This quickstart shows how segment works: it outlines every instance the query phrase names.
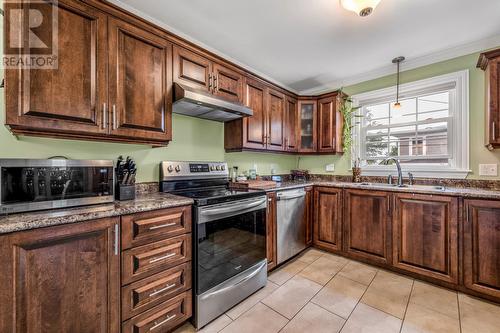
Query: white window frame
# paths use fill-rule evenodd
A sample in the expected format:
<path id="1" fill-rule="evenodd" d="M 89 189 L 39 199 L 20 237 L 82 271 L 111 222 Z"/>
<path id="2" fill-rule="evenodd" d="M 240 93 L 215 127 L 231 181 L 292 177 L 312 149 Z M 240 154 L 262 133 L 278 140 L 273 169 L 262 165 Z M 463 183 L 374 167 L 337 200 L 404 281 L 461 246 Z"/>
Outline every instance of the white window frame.
<path id="1" fill-rule="evenodd" d="M 448 130 L 448 142 L 451 156 L 449 166 L 439 166 L 427 164 L 401 164 L 404 177 L 410 171 L 415 177 L 436 178 L 454 178 L 465 179 L 471 171 L 469 167 L 469 70 L 464 70 L 400 85 L 400 100 L 432 92 L 446 87 L 453 88 L 450 92 L 450 114 L 451 118 Z M 396 86 L 363 93 L 352 96 L 354 106 L 361 106 L 369 104 L 389 102 L 395 100 Z M 395 173 L 396 169 L 394 165 L 367 165 L 365 161 L 361 160 L 362 174 L 366 176 L 387 176 Z M 362 158 L 361 150 L 363 138 L 359 138 L 362 132 L 361 121 L 353 129 L 353 140 L 351 156 L 352 164 Z M 358 111 L 358 115 L 362 114 L 362 107 Z"/>

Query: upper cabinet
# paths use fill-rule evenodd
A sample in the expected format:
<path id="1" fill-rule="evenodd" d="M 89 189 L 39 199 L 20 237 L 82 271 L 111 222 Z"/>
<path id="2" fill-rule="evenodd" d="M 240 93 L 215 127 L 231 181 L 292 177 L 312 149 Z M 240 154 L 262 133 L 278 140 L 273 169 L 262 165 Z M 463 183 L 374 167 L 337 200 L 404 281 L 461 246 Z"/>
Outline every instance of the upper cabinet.
<path id="1" fill-rule="evenodd" d="M 110 131 L 113 136 L 165 142 L 171 140 L 171 75 L 171 69 L 172 45 L 166 40 L 123 21 L 110 18 L 108 31 L 109 55 L 109 98 L 111 110 Z"/>
<path id="2" fill-rule="evenodd" d="M 298 121 L 299 117 L 298 110 L 298 101 L 294 98 L 286 95 L 285 118 L 285 127 L 284 125 L 285 133 L 285 150 L 288 152 L 298 152 L 298 139 L 297 135 L 298 129 Z"/>
<path id="3" fill-rule="evenodd" d="M 318 147 L 317 151 L 321 153 L 342 153 L 342 127 L 343 125 L 341 113 L 336 111 L 338 110 L 337 94 L 335 94 L 318 100 Z"/>
<path id="4" fill-rule="evenodd" d="M 485 71 L 486 71 L 486 113 L 485 140 L 485 144 L 488 149 L 500 148 L 500 48 L 492 51 L 487 52 L 480 55 L 477 66 Z"/>
<path id="5" fill-rule="evenodd" d="M 50 136 L 99 137 L 107 134 L 107 57 L 107 16 L 94 8 L 76 1 L 59 1 L 58 32 L 58 67 L 54 69 L 5 69 L 6 123 L 15 134 L 29 134 Z M 46 10 L 49 6 L 41 6 L 40 10 Z M 28 24 L 20 25 L 28 30 Z M 34 5 L 27 2 L 26 6 Z"/>
<path id="6" fill-rule="evenodd" d="M 317 148 L 317 100 L 299 100 L 299 119 L 298 123 L 299 143 L 298 150 L 302 153 L 312 153 L 316 152 Z"/>
<path id="7" fill-rule="evenodd" d="M 243 102 L 243 75 L 236 71 L 212 61 L 207 58 L 183 48 L 179 46 L 174 46 L 173 72 L 174 82 L 194 88 L 203 90 L 209 93 L 233 102 Z"/>
<path id="8" fill-rule="evenodd" d="M 171 46 L 167 40 L 131 24 L 111 17 L 83 2 L 66 0 L 58 2 L 59 23 L 58 38 L 58 67 L 54 69 L 36 69 L 6 70 L 6 123 L 15 134 L 27 134 L 43 136 L 165 145 L 171 140 Z"/>
<path id="9" fill-rule="evenodd" d="M 285 97 L 282 93 L 267 87 L 267 100 L 268 104 L 267 111 L 267 129 L 266 133 L 267 139 L 266 141 L 268 150 L 285 151 Z"/>

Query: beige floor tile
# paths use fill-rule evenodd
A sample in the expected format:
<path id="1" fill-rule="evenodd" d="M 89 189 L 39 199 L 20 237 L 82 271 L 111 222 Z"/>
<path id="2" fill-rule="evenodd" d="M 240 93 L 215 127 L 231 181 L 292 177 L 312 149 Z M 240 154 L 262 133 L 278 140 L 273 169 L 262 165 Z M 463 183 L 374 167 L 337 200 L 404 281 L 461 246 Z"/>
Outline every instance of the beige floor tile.
<path id="1" fill-rule="evenodd" d="M 412 303 L 420 305 L 441 313 L 450 317 L 458 319 L 459 318 L 457 292 L 443 288 L 419 281 L 415 281 L 410 298 L 410 303 Z"/>
<path id="2" fill-rule="evenodd" d="M 458 293 L 460 313 L 460 317 L 462 328 L 462 333 L 496 333 L 500 332 L 500 306 L 475 298 L 459 293 Z"/>
<path id="3" fill-rule="evenodd" d="M 330 311 L 344 318 L 348 318 L 365 291 L 367 286 L 341 276 L 337 274 L 311 301 Z"/>
<path id="4" fill-rule="evenodd" d="M 459 319 L 450 317 L 426 307 L 411 303 L 408 307 L 403 323 L 401 333 L 460 333 L 460 326 Z"/>
<path id="5" fill-rule="evenodd" d="M 355 309 L 341 331 L 341 333 L 399 333 L 401 326 L 401 320 L 397 318 L 371 307 L 360 303 Z"/>
<path id="6" fill-rule="evenodd" d="M 381 310 L 398 318 L 403 319 L 406 308 L 411 291 L 413 282 L 413 280 L 399 275 L 383 271 L 378 271 L 376 276 L 361 299 L 362 303 L 369 305 L 374 308 Z"/>
<path id="7" fill-rule="evenodd" d="M 337 255 L 325 252 L 324 251 L 322 258 L 331 260 L 345 265 L 349 261 L 347 258 Z"/>
<path id="8" fill-rule="evenodd" d="M 371 266 L 352 261 L 350 261 L 338 274 L 355 281 L 367 285 L 369 285 L 377 273 L 377 269 Z"/>
<path id="9" fill-rule="evenodd" d="M 302 333 L 306 332 L 323 333 L 335 333 L 339 332 L 343 325 L 345 320 L 312 303 L 308 303 L 283 329 L 280 333 Z"/>
<path id="10" fill-rule="evenodd" d="M 282 329 L 288 322 L 288 320 L 268 307 L 261 303 L 258 303 L 252 308 L 230 324 L 224 328 L 221 332 L 224 333 L 275 333 Z"/>
<path id="11" fill-rule="evenodd" d="M 338 260 L 337 258 L 325 257 L 321 257 L 305 268 L 297 275 L 299 275 L 322 285 L 324 285 L 329 281 L 330 281 L 335 274 L 342 269 L 342 268 L 346 263 L 346 261 Z"/>
<path id="12" fill-rule="evenodd" d="M 283 284 L 309 265 L 308 263 L 299 260 L 295 260 L 281 267 L 274 271 L 269 275 L 268 280 L 269 280 L 279 285 Z"/>
<path id="13" fill-rule="evenodd" d="M 225 313 L 230 317 L 230 318 L 234 320 L 242 314 L 251 308 L 261 300 L 269 295 L 276 290 L 280 286 L 270 281 L 268 281 L 265 287 L 261 289 L 257 292 L 246 299 Z"/>
<path id="14" fill-rule="evenodd" d="M 298 313 L 303 306 L 322 288 L 322 286 L 314 282 L 299 276 L 295 276 L 271 294 L 262 300 L 263 303 L 289 319 L 293 318 L 294 315 Z"/>
<path id="15" fill-rule="evenodd" d="M 216 333 L 220 331 L 231 323 L 233 321 L 226 315 L 224 314 L 219 317 L 198 331 L 196 332 L 201 333 Z M 196 329 L 188 322 L 175 331 L 173 332 L 176 333 L 195 333 Z"/>
<path id="16" fill-rule="evenodd" d="M 325 253 L 316 249 L 308 249 L 297 258 L 299 260 L 310 264 L 319 258 Z"/>

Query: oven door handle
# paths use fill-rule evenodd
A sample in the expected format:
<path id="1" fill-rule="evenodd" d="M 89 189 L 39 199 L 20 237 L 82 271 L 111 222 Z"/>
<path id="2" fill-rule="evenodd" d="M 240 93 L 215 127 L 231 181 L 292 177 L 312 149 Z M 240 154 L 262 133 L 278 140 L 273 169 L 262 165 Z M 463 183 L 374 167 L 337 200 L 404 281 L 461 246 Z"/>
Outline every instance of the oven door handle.
<path id="1" fill-rule="evenodd" d="M 202 224 L 208 222 L 214 221 L 228 217 L 234 216 L 250 212 L 261 209 L 266 209 L 267 205 L 267 197 L 263 196 L 257 200 L 246 201 L 237 203 L 229 204 L 220 207 L 214 208 L 200 208 L 198 211 L 198 224 Z"/>
<path id="2" fill-rule="evenodd" d="M 245 205 L 236 205 L 225 208 L 220 208 L 205 210 L 201 213 L 204 215 L 215 215 L 224 214 L 229 212 L 233 212 L 236 210 L 245 210 L 253 208 L 258 206 L 266 202 L 266 201 L 267 200 L 263 199 L 258 201 L 244 204 Z"/>

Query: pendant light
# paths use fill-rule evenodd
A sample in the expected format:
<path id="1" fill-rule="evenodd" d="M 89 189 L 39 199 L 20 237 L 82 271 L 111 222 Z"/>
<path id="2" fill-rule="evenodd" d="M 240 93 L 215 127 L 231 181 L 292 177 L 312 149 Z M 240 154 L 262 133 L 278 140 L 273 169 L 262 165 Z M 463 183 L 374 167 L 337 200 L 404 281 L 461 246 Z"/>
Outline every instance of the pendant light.
<path id="1" fill-rule="evenodd" d="M 401 56 L 400 56 L 393 59 L 392 62 L 393 63 L 397 65 L 397 84 L 396 89 L 397 87 L 396 101 L 393 106 L 395 109 L 399 109 L 401 106 L 401 105 L 399 101 L 399 96 L 400 76 L 400 65 L 405 59 L 405 57 Z"/>
<path id="2" fill-rule="evenodd" d="M 382 0 L 340 0 L 340 2 L 343 8 L 347 10 L 355 12 L 358 16 L 365 17 L 371 14 L 380 2 Z"/>

